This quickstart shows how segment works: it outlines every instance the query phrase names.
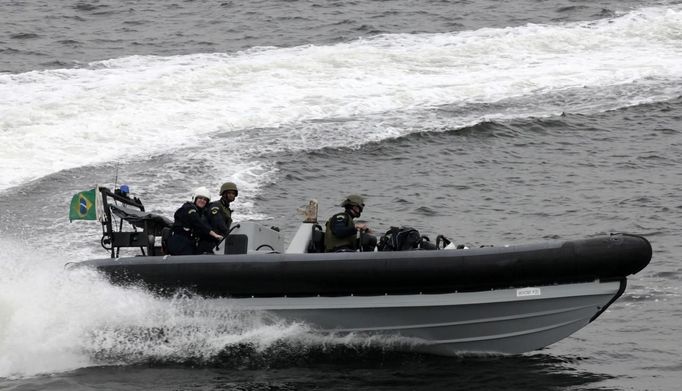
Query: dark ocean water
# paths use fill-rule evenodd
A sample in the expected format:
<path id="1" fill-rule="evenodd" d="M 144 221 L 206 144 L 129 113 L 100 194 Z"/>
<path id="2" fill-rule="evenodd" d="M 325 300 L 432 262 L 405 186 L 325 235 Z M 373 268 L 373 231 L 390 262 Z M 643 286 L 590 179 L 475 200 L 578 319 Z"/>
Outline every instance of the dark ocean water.
<path id="1" fill-rule="evenodd" d="M 35 1 L 6 1 L 0 4 L 0 353 L 0 390 L 297 390 L 420 389 L 677 390 L 682 379 L 682 243 L 682 4 L 678 1 L 389 1 L 173 1 Z M 390 347 L 315 338 L 294 326 L 267 327 L 237 314 L 215 314 L 203 301 L 164 301 L 141 291 L 116 288 L 91 276 L 83 280 L 63 272 L 62 264 L 101 255 L 98 223 L 67 222 L 67 206 L 72 194 L 97 184 L 128 183 L 149 209 L 169 216 L 199 184 L 215 189 L 228 178 L 242 189 L 235 205 L 237 219 L 262 221 L 293 234 L 301 217 L 295 211 L 310 198 L 319 199 L 321 218 L 331 215 L 346 192 L 359 192 L 368 198 L 364 216 L 378 232 L 394 225 L 412 225 L 432 238 L 441 233 L 467 245 L 522 243 L 593 236 L 614 231 L 644 234 L 655 248 L 651 265 L 630 280 L 626 293 L 593 323 L 571 337 L 542 350 L 518 356 L 435 357 L 393 352 Z M 153 337 L 158 327 L 172 337 L 168 342 Z"/>
<path id="2" fill-rule="evenodd" d="M 632 1 L 595 3 L 587 1 L 548 1 L 522 0 L 510 5 L 491 0 L 477 1 L 429 1 L 417 3 L 409 0 L 364 1 L 274 1 L 262 0 L 249 2 L 227 1 L 190 1 L 160 2 L 155 0 L 127 1 L 35 1 L 3 1 L 0 16 L 2 24 L 0 71 L 16 72 L 39 69 L 79 66 L 94 61 L 133 55 L 170 55 L 212 52 L 231 52 L 259 46 L 292 46 L 342 42 L 385 33 L 436 33 L 478 29 L 484 27 L 502 27 L 523 25 L 529 23 L 545 23 L 593 20 L 613 15 L 615 11 L 636 8 L 648 2 Z"/>

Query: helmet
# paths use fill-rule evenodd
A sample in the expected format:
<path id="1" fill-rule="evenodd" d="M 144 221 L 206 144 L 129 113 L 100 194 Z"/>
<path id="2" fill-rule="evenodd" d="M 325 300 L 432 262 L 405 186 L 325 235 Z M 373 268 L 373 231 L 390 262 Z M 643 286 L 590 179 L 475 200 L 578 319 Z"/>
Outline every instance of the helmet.
<path id="1" fill-rule="evenodd" d="M 226 182 L 221 186 L 219 194 L 222 196 L 225 191 L 232 190 L 236 192 L 235 196 L 239 195 L 238 194 L 238 189 L 236 184 L 232 182 Z"/>
<path id="2" fill-rule="evenodd" d="M 363 209 L 365 205 L 364 204 L 364 200 L 362 196 L 355 194 L 351 194 L 353 195 L 349 195 L 342 203 L 341 206 L 345 207 L 352 206 L 357 206 Z"/>
<path id="3" fill-rule="evenodd" d="M 128 185 L 124 184 L 123 183 L 120 187 L 120 192 L 124 194 L 125 194 L 129 193 L 129 189 Z"/>
<path id="4" fill-rule="evenodd" d="M 207 188 L 202 186 L 195 189 L 193 194 L 192 197 L 192 201 L 195 202 L 197 197 L 204 197 L 210 200 L 210 194 Z"/>

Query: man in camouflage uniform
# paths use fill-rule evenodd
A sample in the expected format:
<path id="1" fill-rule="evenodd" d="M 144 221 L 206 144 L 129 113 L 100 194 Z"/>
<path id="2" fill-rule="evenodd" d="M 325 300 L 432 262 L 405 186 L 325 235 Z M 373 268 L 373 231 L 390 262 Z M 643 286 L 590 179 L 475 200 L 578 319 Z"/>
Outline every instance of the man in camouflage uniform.
<path id="1" fill-rule="evenodd" d="M 211 225 L 215 231 L 224 236 L 228 234 L 232 221 L 231 215 L 233 211 L 230 208 L 230 203 L 235 201 L 235 199 L 238 195 L 238 189 L 235 183 L 227 182 L 221 186 L 220 191 L 221 198 L 209 204 L 209 216 Z"/>
<path id="2" fill-rule="evenodd" d="M 377 243 L 377 238 L 369 233 L 366 223 L 355 223 L 355 219 L 360 216 L 364 208 L 364 199 L 359 195 L 354 194 L 349 196 L 340 204 L 345 210 L 332 216 L 326 223 L 325 242 L 325 252 L 350 251 L 356 251 L 360 249 L 363 251 L 373 251 Z"/>

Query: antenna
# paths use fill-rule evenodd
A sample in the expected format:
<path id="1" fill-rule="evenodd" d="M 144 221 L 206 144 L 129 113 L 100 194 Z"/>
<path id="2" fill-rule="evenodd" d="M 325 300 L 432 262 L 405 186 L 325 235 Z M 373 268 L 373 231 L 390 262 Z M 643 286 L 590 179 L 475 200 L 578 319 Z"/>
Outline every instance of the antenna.
<path id="1" fill-rule="evenodd" d="M 113 193 L 116 194 L 116 190 L 118 178 L 119 164 L 119 162 L 116 162 L 116 168 L 115 173 L 114 186 L 112 190 Z M 122 231 L 123 219 L 120 220 L 119 228 L 119 232 Z M 118 205 L 118 201 L 115 196 L 114 198 L 113 196 L 114 204 Z M 113 255 L 113 244 L 112 246 L 112 257 Z M 120 247 L 118 250 L 120 251 Z"/>
<path id="2" fill-rule="evenodd" d="M 115 177 L 114 182 L 114 186 L 113 191 L 117 190 L 116 189 L 118 177 L 119 166 L 119 162 L 116 163 Z"/>

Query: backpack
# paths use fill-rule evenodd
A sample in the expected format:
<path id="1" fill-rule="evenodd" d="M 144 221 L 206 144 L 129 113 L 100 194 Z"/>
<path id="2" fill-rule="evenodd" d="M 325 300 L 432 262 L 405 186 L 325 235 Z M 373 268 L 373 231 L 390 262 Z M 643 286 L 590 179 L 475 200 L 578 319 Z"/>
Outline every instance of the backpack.
<path id="1" fill-rule="evenodd" d="M 391 227 L 380 239 L 378 246 L 378 251 L 401 251 L 414 250 L 419 248 L 422 241 L 422 237 L 417 229 L 405 226 L 400 227 Z"/>

